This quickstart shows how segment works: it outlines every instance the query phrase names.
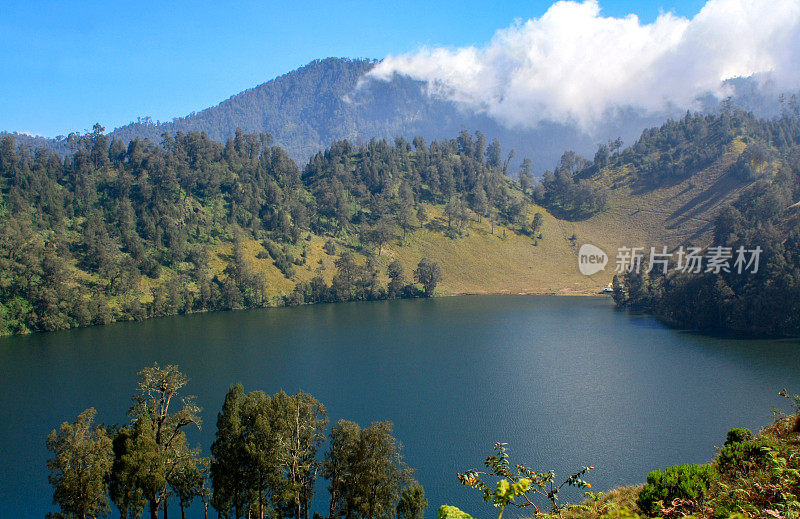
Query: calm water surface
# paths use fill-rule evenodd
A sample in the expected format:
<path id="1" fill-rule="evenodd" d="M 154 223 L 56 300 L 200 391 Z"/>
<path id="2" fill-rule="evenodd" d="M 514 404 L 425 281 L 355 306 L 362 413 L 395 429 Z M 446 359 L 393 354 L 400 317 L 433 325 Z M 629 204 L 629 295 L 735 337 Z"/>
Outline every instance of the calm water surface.
<path id="1" fill-rule="evenodd" d="M 326 405 L 332 422 L 343 417 L 363 424 L 390 418 L 431 504 L 429 517 L 440 504 L 452 504 L 486 518 L 495 513 L 482 505 L 478 492 L 459 486 L 454 473 L 480 465 L 496 440 L 509 442 L 513 458 L 536 468 L 563 472 L 586 464 L 598 467 L 588 479 L 599 490 L 643 481 L 649 470 L 674 464 L 707 461 L 732 425 L 757 429 L 769 422 L 771 407 L 784 405 L 775 395 L 783 386 L 800 392 L 800 344 L 796 341 L 762 341 L 713 338 L 670 329 L 653 319 L 614 311 L 610 299 L 518 296 L 479 296 L 428 300 L 341 304 L 186 316 L 0 340 L 0 518 L 39 518 L 53 509 L 47 480 L 45 439 L 49 431 L 91 405 L 97 408 L 101 422 L 123 422 L 139 369 L 154 362 L 176 364 L 192 378 L 187 391 L 198 396 L 206 425 L 191 437 L 207 451 L 213 438 L 216 416 L 230 383 L 242 382 L 247 390 L 310 392 Z M 319 485 L 320 500 L 327 497 L 323 485 Z"/>

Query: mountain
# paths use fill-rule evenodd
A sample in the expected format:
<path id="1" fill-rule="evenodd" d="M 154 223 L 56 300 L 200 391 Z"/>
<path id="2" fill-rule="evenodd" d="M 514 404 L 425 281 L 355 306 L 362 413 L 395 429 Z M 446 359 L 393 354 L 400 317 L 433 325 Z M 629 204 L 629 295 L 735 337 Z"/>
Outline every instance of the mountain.
<path id="1" fill-rule="evenodd" d="M 658 114 L 641 112 L 631 108 L 618 110 L 590 133 L 574 125 L 544 122 L 533 128 L 509 128 L 491 118 L 451 101 L 428 94 L 424 83 L 402 76 L 394 76 L 389 82 L 365 77 L 377 60 L 328 58 L 319 60 L 235 95 L 215 106 L 166 122 L 154 123 L 148 116 L 114 130 L 110 136 L 126 143 L 137 137 L 160 143 L 165 132 L 174 136 L 179 132 L 206 132 L 211 139 L 222 142 L 235 135 L 237 128 L 246 133 L 269 133 L 274 137 L 273 143 L 283 148 L 301 166 L 315 153 L 344 138 L 359 145 L 373 138 L 392 140 L 399 135 L 411 140 L 418 135 L 430 140 L 452 137 L 464 129 L 483 132 L 489 139 L 498 138 L 507 152 L 513 149 L 517 154 L 511 162 L 512 170 L 526 157 L 531 159 L 532 170 L 538 175 L 554 166 L 563 152 L 569 149 L 586 156 L 594 154 L 599 144 L 620 137 L 625 144 L 635 141 L 643 129 L 660 124 L 667 118 L 682 116 L 685 111 L 676 107 Z M 778 92 L 774 85 L 762 84 L 754 78 L 737 78 L 726 82 L 733 104 L 762 117 L 773 117 L 779 113 Z M 65 140 L 5 133 L 14 136 L 17 143 L 32 147 L 46 147 L 64 157 L 70 150 Z M 697 100 L 695 108 L 705 113 L 718 112 L 721 102 L 709 95 Z"/>
<path id="2" fill-rule="evenodd" d="M 686 249 L 674 255 L 672 268 L 662 268 L 653 254 L 645 251 L 642 269 L 631 269 L 614 279 L 614 299 L 619 306 L 654 314 L 681 327 L 707 331 L 712 330 L 757 336 L 800 336 L 800 230 L 798 226 L 798 209 L 800 197 L 800 110 L 771 120 L 759 120 L 744 112 L 724 113 L 717 117 L 688 117 L 645 132 L 642 139 L 622 154 L 622 160 L 601 170 L 599 176 L 618 185 L 629 185 L 637 194 L 636 214 L 661 220 L 667 244 Z M 647 207 L 643 202 L 647 192 L 661 191 L 669 197 Z M 681 254 L 693 246 L 699 247 L 701 262 L 690 268 L 689 256 Z"/>
<path id="3" fill-rule="evenodd" d="M 392 142 L 397 135 L 411 141 L 417 134 L 429 140 L 451 137 L 463 129 L 480 131 L 490 138 L 498 138 L 507 150 L 516 149 L 516 163 L 524 157 L 530 157 L 535 171 L 539 172 L 552 167 L 566 148 L 582 154 L 594 153 L 598 143 L 621 136 L 624 141 L 633 141 L 643 128 L 660 123 L 664 118 L 663 114 L 646 116 L 633 111 L 625 112 L 592 136 L 574 126 L 551 123 L 542 124 L 535 129 L 507 128 L 485 115 L 470 112 L 453 102 L 428 95 L 424 84 L 406 77 L 396 76 L 390 81 L 373 80 L 364 78 L 377 61 L 330 58 L 319 60 L 231 97 L 218 105 L 169 122 L 155 123 L 146 118 L 114 130 L 112 136 L 127 142 L 136 137 L 145 137 L 160 143 L 162 133 L 204 131 L 214 140 L 222 141 L 234 135 L 238 127 L 246 133 L 266 132 L 299 164 L 337 140 L 347 139 L 355 143 L 384 138 Z"/>
<path id="4" fill-rule="evenodd" d="M 56 138 L 50 138 L 38 135 L 32 135 L 24 133 L 0 131 L 0 138 L 7 136 L 13 138 L 17 146 L 33 150 L 42 148 L 53 152 L 62 157 L 66 156 L 71 152 L 66 138 L 60 136 Z"/>

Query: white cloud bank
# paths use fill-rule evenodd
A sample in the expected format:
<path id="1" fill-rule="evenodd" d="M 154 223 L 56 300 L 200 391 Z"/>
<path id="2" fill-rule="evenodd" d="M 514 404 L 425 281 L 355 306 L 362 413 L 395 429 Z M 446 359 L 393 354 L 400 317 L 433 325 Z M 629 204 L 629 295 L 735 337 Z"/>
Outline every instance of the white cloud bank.
<path id="1" fill-rule="evenodd" d="M 634 14 L 624 18 L 604 17 L 596 0 L 582 2 L 560 1 L 554 4 L 539 18 L 516 22 L 508 28 L 498 30 L 489 43 L 482 47 L 446 48 L 423 48 L 411 54 L 387 57 L 370 72 L 372 78 L 389 79 L 396 73 L 427 82 L 430 93 L 463 103 L 510 126 L 532 127 L 542 120 L 577 123 L 588 130 L 615 109 L 631 107 L 652 112 L 673 108 L 691 108 L 697 96 L 708 93 L 721 97 L 726 95 L 723 80 L 754 75 L 761 80 L 770 80 L 775 87 L 796 90 L 800 85 L 800 0 L 710 0 L 691 20 L 665 12 L 651 24 L 642 24 Z"/>

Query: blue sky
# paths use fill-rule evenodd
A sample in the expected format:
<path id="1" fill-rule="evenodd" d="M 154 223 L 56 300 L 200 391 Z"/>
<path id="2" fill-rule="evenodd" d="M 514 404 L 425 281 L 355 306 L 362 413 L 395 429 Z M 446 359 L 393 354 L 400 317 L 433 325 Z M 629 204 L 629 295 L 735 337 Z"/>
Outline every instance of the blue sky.
<path id="1" fill-rule="evenodd" d="M 541 1 L 436 1 L 389 2 L 371 1 L 308 2 L 303 0 L 287 2 L 126 2 L 122 1 L 46 2 L 5 0 L 0 11 L 0 47 L 4 50 L 0 78 L 0 130 L 21 131 L 50 136 L 89 129 L 97 120 L 110 129 L 142 116 L 166 120 L 214 105 L 230 96 L 318 58 L 332 56 L 377 58 L 414 50 L 421 45 L 452 46 L 479 45 L 488 41 L 497 29 L 506 27 L 516 18 L 540 17 L 552 3 Z M 652 21 L 663 10 L 691 18 L 705 3 L 697 0 L 627 1 L 600 0 L 603 15 L 617 16 L 636 13 L 644 23 Z"/>

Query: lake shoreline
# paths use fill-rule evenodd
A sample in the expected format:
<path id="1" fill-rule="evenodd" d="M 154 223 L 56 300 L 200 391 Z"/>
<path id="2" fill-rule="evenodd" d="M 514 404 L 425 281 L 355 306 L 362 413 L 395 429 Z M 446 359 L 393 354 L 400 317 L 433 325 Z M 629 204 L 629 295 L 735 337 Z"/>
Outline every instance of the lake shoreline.
<path id="1" fill-rule="evenodd" d="M 8 334 L 0 333 L 0 338 L 49 334 L 55 332 L 103 327 L 119 323 L 135 323 L 181 316 L 223 313 L 273 308 L 285 308 L 327 305 L 336 305 L 344 303 L 392 301 L 399 300 L 429 299 L 480 296 L 530 296 L 553 297 L 598 297 L 607 296 L 608 294 L 584 292 L 569 292 L 561 293 L 530 291 L 519 292 L 502 291 L 498 292 L 480 292 L 446 293 L 437 294 L 432 298 L 406 298 L 380 299 L 357 301 L 334 301 L 314 303 L 305 303 L 298 305 L 277 304 L 264 306 L 230 309 L 208 310 L 196 310 L 168 315 L 147 317 L 140 319 L 129 319 L 113 320 L 108 323 L 74 327 L 45 331 L 26 331 L 22 333 Z"/>

